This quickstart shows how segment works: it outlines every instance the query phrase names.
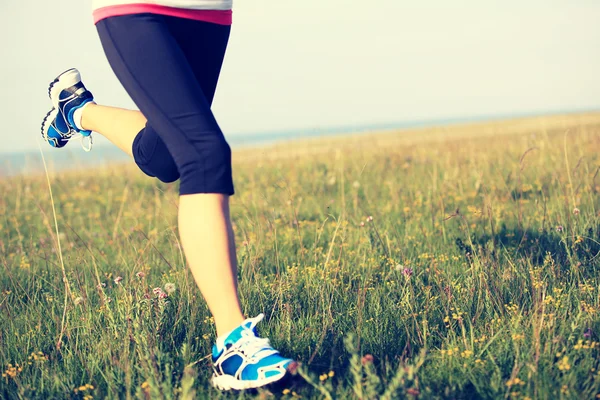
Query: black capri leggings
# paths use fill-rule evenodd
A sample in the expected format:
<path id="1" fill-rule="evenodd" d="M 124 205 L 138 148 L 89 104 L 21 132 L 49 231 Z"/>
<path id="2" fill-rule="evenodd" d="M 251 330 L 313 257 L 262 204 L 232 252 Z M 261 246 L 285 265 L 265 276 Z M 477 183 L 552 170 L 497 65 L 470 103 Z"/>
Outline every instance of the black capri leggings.
<path id="1" fill-rule="evenodd" d="M 231 150 L 210 108 L 214 96 L 230 33 L 230 26 L 153 14 L 136 14 L 109 18 L 99 21 L 96 25 L 104 51 L 115 74 L 148 121 L 146 126 L 135 138 L 132 149 L 135 161 L 142 171 L 165 182 L 172 182 L 180 178 L 180 194 L 215 193 L 230 195 L 234 193 L 231 164 Z"/>

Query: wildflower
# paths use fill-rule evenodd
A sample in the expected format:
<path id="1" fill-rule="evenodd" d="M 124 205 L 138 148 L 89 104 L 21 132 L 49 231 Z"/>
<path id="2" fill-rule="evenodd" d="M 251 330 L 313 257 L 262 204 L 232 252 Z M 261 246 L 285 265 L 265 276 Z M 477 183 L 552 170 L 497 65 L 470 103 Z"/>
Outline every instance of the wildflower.
<path id="1" fill-rule="evenodd" d="M 319 379 L 322 383 L 324 381 L 328 378 L 327 374 L 323 374 L 321 375 L 320 375 Z"/>
<path id="2" fill-rule="evenodd" d="M 102 282 L 98 284 L 97 287 L 98 289 L 102 289 L 102 288 L 106 287 L 106 283 Z"/>
<path id="3" fill-rule="evenodd" d="M 573 214 L 576 216 L 578 216 L 580 213 L 580 211 L 576 206 L 573 210 Z"/>
<path id="4" fill-rule="evenodd" d="M 374 218 L 371 216 L 370 216 L 367 218 L 367 222 L 372 222 Z"/>
<path id="5" fill-rule="evenodd" d="M 395 267 L 395 270 L 398 271 L 402 271 L 405 267 L 403 265 L 399 264 L 398 263 Z"/>
<path id="6" fill-rule="evenodd" d="M 360 187 L 360 182 L 358 181 L 354 181 L 353 186 L 356 190 L 357 189 Z"/>
<path id="7" fill-rule="evenodd" d="M 136 277 L 141 278 L 143 278 L 147 275 L 142 271 L 140 271 L 136 273 Z"/>
<path id="8" fill-rule="evenodd" d="M 564 229 L 562 225 L 558 225 L 557 227 L 556 225 L 556 231 L 559 233 L 563 232 Z"/>
<path id="9" fill-rule="evenodd" d="M 364 227 L 365 225 L 364 221 L 363 223 L 362 221 L 360 224 L 361 227 Z"/>
<path id="10" fill-rule="evenodd" d="M 84 299 L 82 297 L 78 297 L 74 299 L 74 304 L 77 305 L 78 305 L 84 302 Z"/>
<path id="11" fill-rule="evenodd" d="M 374 358 L 371 354 L 367 354 L 363 356 L 361 360 L 362 364 L 365 365 L 371 364 L 374 360 Z"/>
<path id="12" fill-rule="evenodd" d="M 506 386 L 510 387 L 513 386 L 518 385 L 522 386 L 526 383 L 525 382 L 518 378 L 513 378 L 515 379 L 510 379 L 506 382 Z"/>
<path id="13" fill-rule="evenodd" d="M 168 294 L 164 292 L 162 292 L 158 295 L 159 299 L 164 299 L 168 297 Z"/>
<path id="14" fill-rule="evenodd" d="M 584 331 L 583 335 L 586 339 L 590 339 L 592 335 L 592 332 L 590 328 L 588 328 Z"/>
<path id="15" fill-rule="evenodd" d="M 413 274 L 413 269 L 409 267 L 407 267 L 403 269 L 402 273 L 407 279 L 411 277 Z"/>
<path id="16" fill-rule="evenodd" d="M 162 289 L 159 287 L 157 287 L 153 289 L 153 293 L 156 295 L 160 295 L 158 294 L 162 293 Z"/>
<path id="17" fill-rule="evenodd" d="M 570 370 L 569 358 L 568 356 L 564 356 L 557 364 L 558 368 L 562 371 L 566 371 Z"/>
<path id="18" fill-rule="evenodd" d="M 328 374 L 328 375 L 330 378 L 334 376 L 335 374 L 335 372 L 334 371 L 330 371 Z"/>
<path id="19" fill-rule="evenodd" d="M 12 364 L 8 364 L 8 367 L 4 373 L 2 373 L 2 377 L 5 378 L 10 378 L 14 379 L 21 372 L 23 368 L 18 364 L 17 364 L 13 366 Z"/>
<path id="20" fill-rule="evenodd" d="M 115 284 L 120 284 L 122 282 L 123 278 L 121 276 L 117 276 L 114 280 Z"/>
<path id="21" fill-rule="evenodd" d="M 287 388 L 285 389 L 281 392 L 285 395 L 289 394 L 291 392 L 289 388 L 288 390 Z"/>
<path id="22" fill-rule="evenodd" d="M 75 393 L 80 392 L 84 392 L 89 390 L 93 390 L 94 388 L 94 386 L 90 384 L 86 384 L 74 389 L 74 391 Z"/>
<path id="23" fill-rule="evenodd" d="M 175 284 L 171 283 L 167 283 L 164 288 L 166 293 L 169 294 L 171 294 L 175 292 L 176 288 Z"/>
<path id="24" fill-rule="evenodd" d="M 464 358 L 469 358 L 473 355 L 473 351 L 469 350 L 463 350 L 465 351 L 461 352 L 461 357 Z"/>
<path id="25" fill-rule="evenodd" d="M 242 244 L 244 247 L 245 247 L 249 246 L 249 242 L 246 240 L 244 240 Z"/>
<path id="26" fill-rule="evenodd" d="M 37 352 L 32 352 L 28 359 L 33 362 L 33 361 L 38 362 L 45 362 L 49 359 L 48 358 L 43 352 L 39 351 L 36 353 Z M 31 364 L 31 362 L 28 363 Z"/>

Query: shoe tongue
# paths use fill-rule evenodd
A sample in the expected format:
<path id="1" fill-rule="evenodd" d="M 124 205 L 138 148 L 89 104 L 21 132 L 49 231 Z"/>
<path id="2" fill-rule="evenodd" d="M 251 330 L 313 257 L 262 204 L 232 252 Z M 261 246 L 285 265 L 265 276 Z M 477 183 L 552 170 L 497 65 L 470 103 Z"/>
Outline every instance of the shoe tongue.
<path id="1" fill-rule="evenodd" d="M 250 318 L 246 320 L 237 328 L 228 335 L 224 342 L 225 345 L 231 344 L 235 344 L 243 335 L 248 335 L 248 331 L 252 332 L 253 336 L 258 336 L 258 333 L 256 327 L 259 322 L 264 318 L 264 314 L 260 313 L 256 318 Z"/>
<path id="2" fill-rule="evenodd" d="M 264 314 L 262 313 L 257 316 L 257 317 L 249 319 L 248 319 L 241 325 L 245 327 L 245 328 L 250 329 L 257 335 L 256 327 L 258 323 L 262 321 L 264 318 Z"/>

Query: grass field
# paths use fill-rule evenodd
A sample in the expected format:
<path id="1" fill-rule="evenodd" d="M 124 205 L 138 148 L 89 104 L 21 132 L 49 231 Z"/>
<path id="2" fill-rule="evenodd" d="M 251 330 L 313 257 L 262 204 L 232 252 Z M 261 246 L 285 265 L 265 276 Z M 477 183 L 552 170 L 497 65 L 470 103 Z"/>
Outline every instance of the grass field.
<path id="1" fill-rule="evenodd" d="M 259 328 L 281 352 L 303 362 L 297 379 L 286 387 L 243 394 L 222 394 L 209 387 L 210 365 L 208 357 L 215 331 L 210 317 L 186 265 L 176 232 L 177 185 L 165 185 L 144 176 L 132 165 L 49 175 L 53 199 L 45 176 L 0 180 L 0 398 L 88 399 L 95 398 L 329 398 L 346 399 L 435 398 L 600 399 L 600 154 L 600 114 L 591 113 L 287 143 L 233 153 L 236 193 L 231 205 L 237 239 L 242 302 L 248 317 L 264 312 L 267 318 Z M 159 287 L 170 294 L 158 297 L 153 290 Z"/>

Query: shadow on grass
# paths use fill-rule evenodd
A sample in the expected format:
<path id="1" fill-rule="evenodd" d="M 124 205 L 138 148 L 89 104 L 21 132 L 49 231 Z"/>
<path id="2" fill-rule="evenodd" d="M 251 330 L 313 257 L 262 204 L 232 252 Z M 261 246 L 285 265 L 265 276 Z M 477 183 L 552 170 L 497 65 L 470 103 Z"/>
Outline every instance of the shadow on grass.
<path id="1" fill-rule="evenodd" d="M 512 258 L 526 258 L 534 265 L 542 265 L 549 254 L 556 265 L 560 267 L 563 272 L 570 269 L 574 263 L 579 265 L 584 270 L 591 272 L 600 261 L 600 226 L 588 229 L 585 235 L 571 235 L 564 232 L 511 229 L 504 226 L 493 235 L 474 236 L 471 241 L 480 255 L 500 261 L 500 254 L 507 255 Z M 473 252 L 473 248 L 458 237 L 455 244 L 468 259 Z"/>

